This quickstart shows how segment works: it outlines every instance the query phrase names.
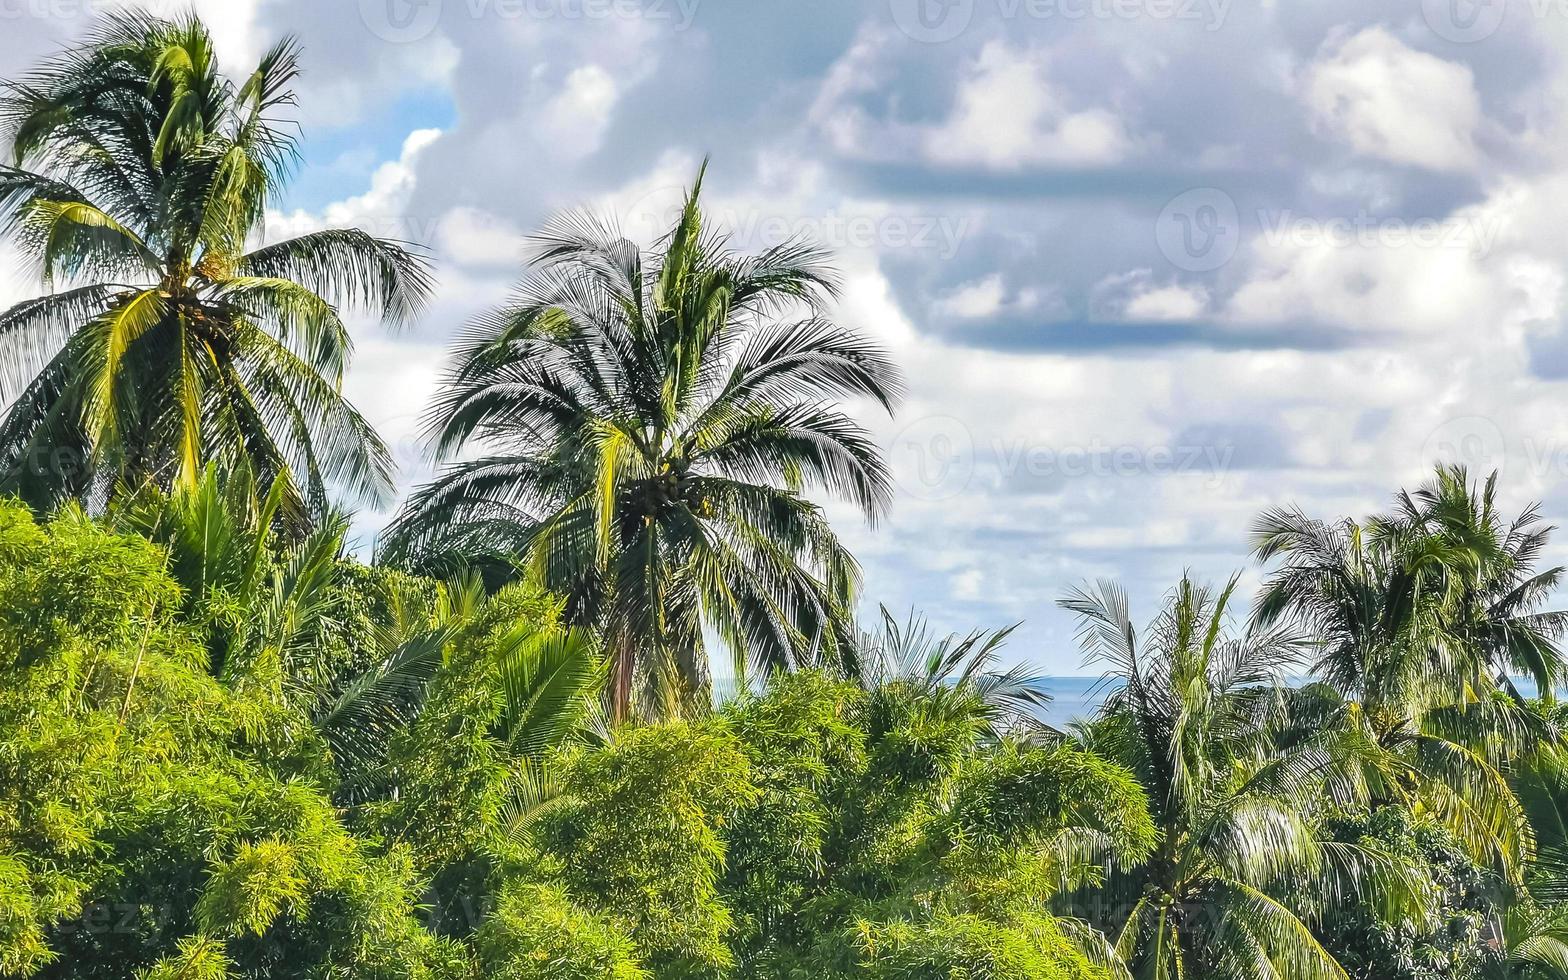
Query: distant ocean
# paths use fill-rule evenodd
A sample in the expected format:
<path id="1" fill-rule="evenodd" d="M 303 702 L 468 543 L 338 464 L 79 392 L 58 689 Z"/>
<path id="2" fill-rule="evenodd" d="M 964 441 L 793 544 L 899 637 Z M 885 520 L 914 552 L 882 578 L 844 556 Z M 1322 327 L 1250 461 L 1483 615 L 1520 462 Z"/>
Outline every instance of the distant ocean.
<path id="1" fill-rule="evenodd" d="M 1110 689 L 1098 676 L 1046 676 L 1038 679 L 1037 687 L 1052 699 L 1041 715 L 1043 721 L 1059 728 L 1078 720 L 1088 720 L 1099 706 Z M 736 683 L 733 677 L 720 675 L 712 678 L 716 703 L 721 703 L 736 695 Z"/>
<path id="2" fill-rule="evenodd" d="M 1050 702 L 1040 714 L 1041 719 L 1056 728 L 1063 728 L 1071 723 L 1090 719 L 1116 683 L 1103 681 L 1099 676 L 1044 676 L 1037 679 L 1036 688 L 1050 697 Z M 735 687 L 733 678 L 714 677 L 714 686 L 718 700 L 722 701 L 733 695 Z M 1535 685 L 1527 678 L 1514 678 L 1521 695 L 1534 698 L 1536 691 Z M 1303 677 L 1286 678 L 1286 683 L 1293 686 L 1304 683 L 1309 679 Z M 1559 693 L 1559 698 L 1568 698 L 1568 687 Z"/>
<path id="3" fill-rule="evenodd" d="M 1088 720 L 1098 708 L 1111 687 L 1098 676 L 1046 676 L 1039 679 L 1036 687 L 1051 698 L 1051 702 L 1041 714 L 1043 720 L 1054 727 L 1061 728 L 1075 721 Z"/>
<path id="4" fill-rule="evenodd" d="M 1048 676 L 1040 678 L 1036 687 L 1051 697 L 1052 701 L 1041 714 L 1043 720 L 1055 727 L 1060 728 L 1074 721 L 1088 720 L 1099 707 L 1109 692 L 1118 685 L 1104 682 L 1098 677 L 1074 676 Z M 1516 677 L 1512 680 L 1523 697 L 1535 697 L 1538 689 L 1530 678 Z M 1303 676 L 1285 678 L 1286 685 L 1295 686 L 1306 684 L 1311 679 Z M 1557 693 L 1559 698 L 1568 697 L 1568 686 Z"/>

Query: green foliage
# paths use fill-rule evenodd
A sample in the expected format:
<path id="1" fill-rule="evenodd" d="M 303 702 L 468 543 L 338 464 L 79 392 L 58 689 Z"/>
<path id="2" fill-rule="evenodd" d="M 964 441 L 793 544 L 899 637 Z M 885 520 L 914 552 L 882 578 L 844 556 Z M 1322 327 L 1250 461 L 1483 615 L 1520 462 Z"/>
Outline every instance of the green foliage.
<path id="1" fill-rule="evenodd" d="M 370 822 L 385 837 L 414 844 L 422 870 L 428 872 L 482 858 L 520 770 L 508 741 L 508 701 L 502 673 L 503 664 L 528 638 L 553 630 L 560 605 L 551 598 L 521 586 L 512 586 L 495 595 L 447 644 L 444 660 L 434 677 L 424 707 L 408 726 L 394 736 L 389 753 L 389 777 L 397 789 L 395 797 L 370 805 Z"/>
<path id="2" fill-rule="evenodd" d="M 1343 816 L 1366 790 L 1335 781 L 1352 742 L 1321 713 L 1344 702 L 1320 687 L 1291 691 L 1269 683 L 1298 651 L 1294 634 L 1258 630 L 1234 637 L 1223 625 L 1226 599 L 1186 583 L 1139 643 L 1114 589 L 1075 600 L 1100 648 L 1125 670 L 1101 717 L 1074 741 L 1006 723 L 983 687 L 987 657 L 955 659 L 952 673 L 897 670 L 851 682 L 821 671 L 781 672 L 704 719 L 609 727 L 598 709 L 606 672 L 593 637 L 560 627 L 561 601 L 518 584 L 485 599 L 473 583 L 442 584 L 355 565 L 242 509 L 220 512 L 225 490 L 211 474 L 190 497 L 142 497 L 108 528 L 71 509 L 42 526 L 18 503 L 0 504 L 0 663 L 0 975 L 95 977 L 609 978 L 613 980 L 1026 977 L 1090 980 L 1195 972 L 1250 980 L 1274 975 L 1454 980 L 1553 977 L 1568 941 L 1561 914 L 1480 868 L 1442 818 L 1387 801 L 1368 816 Z M 294 594 L 289 649 L 272 671 L 232 670 L 279 633 L 210 613 Z M 1546 746 L 1512 771 L 1546 840 L 1559 813 L 1557 753 Z M 1544 706 L 1525 716 L 1503 695 L 1497 702 L 1550 738 L 1560 712 Z M 293 590 L 309 554 L 325 555 L 310 587 Z M 1554 873 L 1544 854 L 1529 879 L 1546 896 Z"/>
<path id="3" fill-rule="evenodd" d="M 874 980 L 948 980 L 952 978 L 987 978 L 991 980 L 1109 980 L 1111 972 L 1090 962 L 1050 919 L 1006 925 L 971 916 L 943 916 L 925 925 L 863 923 L 855 934 L 855 949 L 861 961 L 849 975 Z"/>
<path id="4" fill-rule="evenodd" d="M 969 697 L 926 685 L 895 682 L 868 690 L 814 673 L 774 676 L 764 695 L 744 697 L 726 709 L 725 720 L 746 746 L 760 796 L 732 820 L 723 895 L 736 911 L 738 970 L 751 977 L 923 975 L 946 945 L 942 970 L 1039 969 L 1055 964 L 1044 976 L 1098 976 L 1086 951 L 1100 944 L 1080 929 L 1081 944 L 1068 942 L 1048 907 L 1069 883 L 1091 875 L 1088 867 L 1143 858 L 1155 840 L 1144 792 L 1125 770 L 1070 748 L 988 741 L 990 716 Z M 973 939 L 987 931 L 990 939 L 962 950 L 948 943 L 963 932 Z"/>
<path id="5" fill-rule="evenodd" d="M 157 975 L 226 975 L 301 976 L 336 970 L 357 976 L 450 976 L 451 955 L 413 918 L 414 881 L 393 859 L 378 857 L 346 830 L 314 778 L 327 763 L 306 719 L 277 704 L 233 696 L 205 671 L 198 630 L 180 622 L 181 590 L 165 571 L 165 554 L 143 539 L 109 533 L 75 514 L 38 527 L 16 503 L 2 503 L 0 513 L 5 563 L 0 566 L 0 646 L 17 654 L 0 668 L 0 963 L 12 974 L 120 978 L 141 968 Z"/>
<path id="6" fill-rule="evenodd" d="M 809 943 L 812 918 L 805 907 L 830 885 L 825 853 L 838 818 L 834 796 L 865 771 L 866 734 L 858 722 L 866 694 L 854 685 L 834 680 L 818 671 L 772 677 L 765 696 L 746 695 L 725 708 L 726 720 L 745 750 L 758 796 L 753 804 L 736 812 L 729 825 L 727 858 L 723 889 L 736 923 L 734 944 L 744 966 L 775 950 Z"/>
<path id="7" fill-rule="evenodd" d="M 723 831 L 731 813 L 756 799 L 748 761 L 737 738 L 720 727 L 673 724 L 621 730 L 606 747 L 576 752 L 561 763 L 560 782 L 570 802 L 547 819 L 540 843 L 563 863 L 562 877 L 573 895 L 590 902 L 624 926 L 643 952 L 648 965 L 664 976 L 712 975 L 734 960 L 727 943 L 732 915 L 720 899 L 718 885 L 725 854 Z"/>
<path id="8" fill-rule="evenodd" d="M 1373 849 L 1409 863 L 1419 870 L 1423 889 L 1431 898 L 1419 914 L 1391 914 L 1370 896 L 1350 896 L 1326 909 L 1320 932 L 1326 945 L 1353 980 L 1438 980 L 1475 975 L 1489 948 L 1483 935 L 1490 917 L 1497 913 L 1502 885 L 1473 863 L 1453 835 L 1429 819 L 1420 820 L 1398 806 L 1384 806 L 1372 813 L 1332 822 L 1328 830 L 1336 840 Z"/>
<path id="9" fill-rule="evenodd" d="M 495 912 L 476 935 L 480 968 L 484 976 L 501 980 L 645 980 L 650 975 L 638 965 L 635 946 L 625 932 L 605 919 L 574 905 L 558 888 L 528 884 L 514 884 L 503 889 Z"/>

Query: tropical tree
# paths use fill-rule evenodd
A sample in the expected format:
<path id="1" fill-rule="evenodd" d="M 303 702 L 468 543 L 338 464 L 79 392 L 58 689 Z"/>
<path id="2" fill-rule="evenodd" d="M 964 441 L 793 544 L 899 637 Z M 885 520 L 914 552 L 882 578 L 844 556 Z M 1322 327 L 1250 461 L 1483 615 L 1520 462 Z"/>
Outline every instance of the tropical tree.
<path id="1" fill-rule="evenodd" d="M 1017 626 L 992 631 L 976 630 L 962 636 L 955 634 L 936 636 L 925 619 L 912 613 L 902 624 L 885 607 L 880 607 L 880 630 L 863 630 L 842 670 L 866 691 L 889 685 L 905 686 L 934 705 L 941 704 L 953 715 L 973 715 L 982 720 L 988 737 L 998 738 L 1007 733 L 1022 734 L 1045 727 L 1042 716 L 1051 701 L 1044 677 L 1026 662 L 1001 668 L 999 652 Z"/>
<path id="2" fill-rule="evenodd" d="M 1341 889 L 1363 889 L 1392 874 L 1389 861 L 1358 846 L 1325 840 L 1313 816 L 1325 804 L 1324 747 L 1311 739 L 1290 740 L 1289 694 L 1280 686 L 1285 671 L 1300 661 L 1300 639 L 1288 630 L 1259 630 L 1232 637 L 1226 622 L 1236 580 L 1217 593 L 1183 578 L 1158 618 L 1141 637 L 1131 623 L 1126 594 L 1110 582 L 1072 593 L 1060 603 L 1081 618 L 1081 638 L 1090 662 L 1106 662 L 1109 694 L 1098 717 L 1080 733 L 1087 748 L 1129 767 L 1146 787 L 1160 840 L 1152 857 L 1129 874 L 1113 876 L 1098 898 L 1103 924 L 1115 932 L 1115 948 L 1135 978 L 1211 977 L 1222 980 L 1282 977 L 1343 979 L 1345 973 L 1314 935 L 1308 919 L 1322 897 Z"/>
<path id="3" fill-rule="evenodd" d="M 196 486 L 165 493 L 149 486 L 115 503 L 105 522 L 112 528 L 137 534 L 165 548 L 167 572 L 182 587 L 182 615 L 205 643 L 205 670 L 228 688 L 253 699 L 287 706 L 305 715 L 331 751 L 344 787 L 357 795 L 375 778 L 389 739 L 409 724 L 422 706 L 426 689 L 442 664 L 447 647 L 482 610 L 486 597 L 476 577 L 439 583 L 409 579 L 387 570 L 367 570 L 343 556 L 348 519 L 335 513 L 299 541 L 279 533 L 277 516 L 287 489 L 287 474 L 278 474 L 269 490 L 259 491 L 245 468 L 223 477 L 210 465 Z M 370 616 L 359 608 L 371 592 L 379 608 Z M 355 570 L 370 571 L 370 582 L 356 582 Z"/>
<path id="4" fill-rule="evenodd" d="M 1312 672 L 1321 679 L 1315 724 L 1341 738 L 1343 777 L 1363 785 L 1373 801 L 1425 808 L 1440 815 L 1477 860 L 1500 859 L 1515 877 L 1533 849 L 1530 827 L 1506 777 L 1507 766 L 1520 756 L 1538 728 L 1516 698 L 1500 694 L 1494 676 L 1520 665 L 1548 681 L 1560 675 L 1560 658 L 1551 639 L 1558 620 L 1533 612 L 1547 588 L 1530 567 L 1544 542 L 1531 510 L 1504 531 L 1495 516 L 1491 484 L 1482 494 L 1467 493 L 1462 471 L 1444 471 L 1433 485 L 1403 498 L 1395 516 L 1324 523 L 1293 508 L 1267 511 L 1254 526 L 1257 557 L 1277 561 L 1255 610 L 1260 624 L 1290 622 L 1313 638 Z"/>
<path id="5" fill-rule="evenodd" d="M 514 555 L 532 577 L 567 599 L 567 618 L 601 630 L 611 664 L 610 698 L 616 717 L 624 716 L 636 686 L 648 697 L 690 696 L 707 685 L 706 627 L 731 648 L 740 674 L 750 665 L 773 668 L 829 661 L 848 643 L 858 568 L 806 490 L 824 490 L 849 499 L 873 521 L 892 497 L 889 474 L 870 434 L 829 400 L 865 397 L 891 411 L 901 383 L 883 351 L 824 315 L 836 281 L 817 247 L 794 240 L 746 258 L 731 253 L 723 237 L 705 228 L 699 208 L 700 175 L 657 255 L 645 253 L 592 215 L 567 215 L 548 225 L 534 240 L 534 264 L 510 303 L 477 321 L 428 416 L 437 454 L 447 458 L 477 443 L 490 453 L 455 465 L 412 498 L 385 545 L 385 559 L 419 566 L 449 552 Z"/>
<path id="6" fill-rule="evenodd" d="M 289 707 L 232 691 L 209 675 L 165 550 L 133 534 L 111 533 L 71 506 L 42 526 L 15 500 L 0 501 L 0 870 L 0 973 L 7 977 L 88 978 L 399 976 L 432 979 L 465 976 L 463 948 L 430 935 L 419 919 L 420 885 L 405 853 L 391 852 L 351 833 L 339 808 L 320 790 L 331 766 L 303 716 Z"/>
<path id="7" fill-rule="evenodd" d="M 1565 980 L 1568 976 L 1568 908 L 1546 908 L 1526 901 L 1513 906 L 1502 916 L 1493 953 L 1482 965 L 1479 976 L 1484 980 Z"/>
<path id="8" fill-rule="evenodd" d="M 276 199 L 298 154 L 285 112 L 293 105 L 298 47 L 291 38 L 273 46 L 238 86 L 221 73 L 207 29 L 193 16 L 171 21 L 122 12 L 108 18 L 83 44 L 52 59 L 0 95 L 0 112 L 12 141 L 14 166 L 0 167 L 0 228 L 36 266 L 49 293 L 0 313 L 4 350 L 0 395 L 11 405 L 0 427 L 0 489 L 43 509 L 73 497 L 101 503 L 124 488 L 194 486 L 207 462 L 247 463 L 262 487 L 287 474 L 280 515 L 299 526 L 325 515 L 331 489 L 368 502 L 390 493 L 392 461 L 380 439 L 339 390 L 353 346 L 340 314 L 349 305 L 399 323 L 414 314 L 431 286 L 426 262 L 408 247 L 354 230 L 325 230 L 256 247 L 268 204 Z"/>
<path id="9" fill-rule="evenodd" d="M 1490 677 L 1516 699 L 1520 697 L 1512 677 L 1528 676 L 1541 696 L 1550 701 L 1568 675 L 1568 667 L 1556 642 L 1568 625 L 1568 612 L 1539 610 L 1561 583 L 1564 567 L 1538 568 L 1553 528 L 1542 524 L 1538 504 L 1529 505 L 1512 521 L 1503 517 L 1496 499 L 1498 474 L 1493 472 L 1477 487 L 1463 466 L 1440 466 L 1433 479 L 1413 493 L 1400 493 L 1393 521 L 1404 535 L 1426 534 L 1445 544 L 1444 552 L 1454 558 L 1441 567 L 1447 577 L 1445 623 L 1458 651 L 1475 659 L 1470 669 Z"/>

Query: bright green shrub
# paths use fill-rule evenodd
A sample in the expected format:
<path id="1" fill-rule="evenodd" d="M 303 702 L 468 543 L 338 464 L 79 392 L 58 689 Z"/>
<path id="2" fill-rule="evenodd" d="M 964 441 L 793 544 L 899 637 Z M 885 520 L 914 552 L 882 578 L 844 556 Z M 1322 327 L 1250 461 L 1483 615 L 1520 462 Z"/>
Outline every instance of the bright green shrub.
<path id="1" fill-rule="evenodd" d="M 923 925 L 898 922 L 885 924 L 861 923 L 855 933 L 855 949 L 861 960 L 847 975 L 868 980 L 1110 980 L 1110 972 L 1089 962 L 1049 919 L 1037 919 L 1026 926 L 1005 924 L 970 916 L 943 916 Z"/>
<path id="2" fill-rule="evenodd" d="M 476 936 L 481 973 L 492 980 L 645 980 L 649 976 L 638 964 L 634 942 L 625 932 L 604 918 L 574 905 L 557 887 L 517 883 L 503 889 L 493 915 L 481 928 Z"/>
<path id="3" fill-rule="evenodd" d="M 371 807 L 371 825 L 386 838 L 414 844 L 418 867 L 429 874 L 484 854 L 508 789 L 512 764 L 499 732 L 505 703 L 496 663 L 497 649 L 513 629 L 551 629 L 558 621 L 559 602 L 544 594 L 517 584 L 493 596 L 480 615 L 451 642 L 447 658 L 431 683 L 426 703 L 414 722 L 392 742 L 388 756 L 399 790 L 397 798 Z"/>
<path id="4" fill-rule="evenodd" d="M 725 856 L 724 831 L 731 814 L 757 798 L 748 760 L 738 740 L 719 725 L 670 724 L 622 730 L 606 747 L 576 751 L 561 762 L 560 778 L 566 805 L 549 817 L 540 837 L 542 847 L 561 861 L 568 892 L 581 904 L 600 909 L 631 934 L 646 963 L 659 977 L 713 975 L 734 960 L 727 943 L 733 917 L 720 897 L 718 883 Z"/>
<path id="5" fill-rule="evenodd" d="M 11 658 L 0 663 L 0 969 L 10 975 L 122 980 L 140 970 L 154 977 L 268 976 L 447 977 L 466 970 L 464 957 L 423 930 L 413 914 L 419 888 L 406 862 L 374 856 L 344 828 L 320 784 L 325 757 L 306 720 L 268 699 L 237 699 L 207 674 L 197 635 L 178 619 L 180 590 L 164 571 L 161 551 L 140 538 L 110 534 L 74 512 L 41 527 L 12 503 L 0 503 L 0 644 Z"/>
<path id="6" fill-rule="evenodd" d="M 865 695 L 859 688 L 813 671 L 772 677 L 764 696 L 746 696 L 726 707 L 725 719 L 745 750 L 759 795 L 753 803 L 736 813 L 725 834 L 728 845 L 723 887 L 737 925 L 732 943 L 743 965 L 807 941 L 812 920 L 803 917 L 809 901 L 820 895 L 828 884 L 824 847 L 835 824 L 834 791 L 851 785 L 866 769 L 866 734 L 858 722 Z"/>

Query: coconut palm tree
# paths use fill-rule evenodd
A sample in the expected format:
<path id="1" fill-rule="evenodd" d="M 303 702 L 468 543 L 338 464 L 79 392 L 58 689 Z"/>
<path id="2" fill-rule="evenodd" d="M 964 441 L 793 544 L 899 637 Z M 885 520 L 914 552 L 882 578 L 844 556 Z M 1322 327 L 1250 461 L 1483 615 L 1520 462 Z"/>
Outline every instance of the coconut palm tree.
<path id="1" fill-rule="evenodd" d="M 1453 484 L 1439 483 L 1403 500 L 1400 514 L 1365 521 L 1320 522 L 1293 508 L 1268 511 L 1255 524 L 1255 554 L 1264 561 L 1279 560 L 1260 597 L 1255 616 L 1261 624 L 1293 623 L 1314 640 L 1313 672 L 1325 682 L 1318 687 L 1317 724 L 1342 738 L 1343 777 L 1363 785 L 1373 801 L 1419 806 L 1439 814 L 1478 861 L 1498 860 L 1517 877 L 1532 849 L 1529 824 L 1506 778 L 1507 765 L 1523 751 L 1535 726 L 1516 700 L 1499 693 L 1493 677 L 1521 662 L 1548 680 L 1560 671 L 1550 633 L 1555 626 L 1532 615 L 1543 593 L 1528 565 L 1540 542 L 1527 542 L 1531 512 L 1498 537 L 1488 491 L 1478 498 L 1487 510 L 1459 518 Z"/>
<path id="2" fill-rule="evenodd" d="M 1108 663 L 1108 696 L 1097 718 L 1079 731 L 1087 748 L 1128 766 L 1144 783 L 1161 837 L 1153 857 L 1130 873 L 1110 876 L 1104 896 L 1114 907 L 1097 923 L 1111 931 L 1116 949 L 1133 976 L 1150 980 L 1194 976 L 1226 980 L 1281 977 L 1343 980 L 1345 973 L 1314 936 L 1308 918 L 1323 900 L 1350 888 L 1388 887 L 1398 893 L 1399 870 L 1383 855 L 1324 839 L 1314 819 L 1333 789 L 1322 777 L 1327 748 L 1315 738 L 1291 738 L 1290 695 L 1279 682 L 1301 655 L 1300 638 L 1286 630 L 1258 630 L 1233 638 L 1225 625 L 1236 580 L 1217 594 L 1184 578 L 1143 636 L 1132 625 L 1125 593 L 1111 582 L 1072 593 L 1060 603 L 1081 618 L 1080 636 L 1090 662 Z"/>
<path id="3" fill-rule="evenodd" d="M 592 215 L 568 215 L 549 224 L 534 240 L 534 264 L 510 303 L 477 321 L 429 415 L 437 455 L 448 458 L 478 443 L 487 454 L 455 465 L 413 497 L 385 543 L 384 559 L 419 566 L 447 551 L 514 555 L 527 572 L 567 599 L 570 620 L 600 629 L 611 665 L 610 701 L 616 718 L 625 714 L 635 686 L 649 697 L 689 696 L 707 687 L 706 627 L 733 651 L 738 672 L 828 661 L 852 639 L 851 610 L 859 570 L 807 490 L 823 490 L 848 499 L 873 521 L 891 499 L 890 475 L 869 433 L 831 401 L 863 396 L 891 411 L 901 384 L 885 353 L 824 315 L 836 283 L 819 249 L 796 240 L 745 258 L 727 251 L 723 237 L 705 229 L 699 208 L 700 175 L 657 255 L 644 252 Z"/>
<path id="4" fill-rule="evenodd" d="M 1551 700 L 1568 675 L 1557 641 L 1568 626 L 1568 612 L 1539 610 L 1541 605 L 1562 583 L 1563 566 L 1537 569 L 1553 528 L 1542 524 L 1537 503 L 1527 507 L 1513 520 L 1504 520 L 1496 499 L 1498 474 L 1494 472 L 1479 486 L 1473 485 L 1464 466 L 1440 466 L 1433 479 L 1413 493 L 1400 493 L 1393 521 L 1405 535 L 1425 534 L 1445 543 L 1447 552 L 1458 559 L 1442 566 L 1450 581 L 1445 591 L 1452 599 L 1445 615 L 1458 650 L 1476 659 L 1471 668 L 1520 699 L 1513 676 L 1528 676 L 1542 697 Z"/>
<path id="5" fill-rule="evenodd" d="M 1481 980 L 1568 980 L 1568 907 L 1543 907 L 1525 900 L 1505 912 L 1495 932 L 1496 945 L 1490 956 L 1482 963 L 1478 975 Z"/>
<path id="6" fill-rule="evenodd" d="M 370 634 L 354 637 L 368 652 L 368 665 L 348 675 L 323 638 L 345 629 L 345 516 L 333 515 L 296 542 L 278 532 L 278 514 L 288 476 L 277 476 L 268 490 L 259 491 L 244 468 L 222 475 L 210 465 L 194 488 L 177 487 L 167 494 L 149 486 L 116 501 L 107 518 L 111 526 L 143 536 L 167 549 L 169 574 L 181 585 L 186 619 L 199 626 L 208 651 L 207 669 L 217 680 L 255 700 L 288 705 L 310 720 L 332 752 L 344 777 L 357 777 L 378 760 L 388 738 L 416 713 L 427 685 L 442 661 L 444 648 L 483 605 L 486 596 L 476 579 L 435 586 L 430 596 L 405 596 L 389 582 L 384 617 L 371 623 Z"/>
<path id="7" fill-rule="evenodd" d="M 371 502 L 390 493 L 391 461 L 380 439 L 339 390 L 353 344 L 339 314 L 349 305 L 398 322 L 414 314 L 431 285 L 425 261 L 407 247 L 353 230 L 326 230 L 257 247 L 267 206 L 279 194 L 297 155 L 291 125 L 281 117 L 295 101 L 290 85 L 298 74 L 295 41 L 278 43 L 237 86 L 221 73 L 207 31 L 194 16 L 172 21 L 124 13 L 110 17 L 80 46 L 52 59 L 0 95 L 0 113 L 13 143 L 14 166 L 0 167 L 0 229 L 35 264 L 49 293 L 0 313 L 0 396 L 11 405 L 0 426 L 0 492 L 19 494 L 40 509 L 72 497 L 101 502 L 126 488 L 194 486 L 207 462 L 246 463 L 263 487 L 288 474 L 282 517 L 303 524 L 327 514 L 329 489 Z"/>
<path id="8" fill-rule="evenodd" d="M 884 606 L 880 608 L 880 630 L 861 630 L 855 647 L 841 665 L 842 673 L 868 692 L 884 686 L 899 686 L 956 716 L 977 717 L 987 738 L 998 739 L 1010 733 L 1020 736 L 1050 732 L 1042 717 L 1052 700 L 1045 688 L 1045 677 L 1027 662 L 1002 667 L 999 651 L 1017 627 L 940 636 L 933 633 L 925 619 L 912 612 L 902 625 Z"/>

